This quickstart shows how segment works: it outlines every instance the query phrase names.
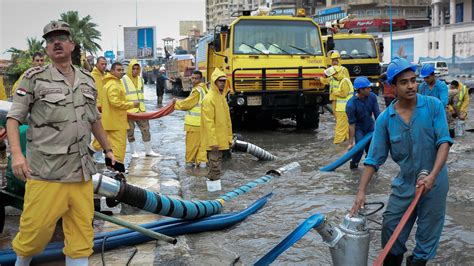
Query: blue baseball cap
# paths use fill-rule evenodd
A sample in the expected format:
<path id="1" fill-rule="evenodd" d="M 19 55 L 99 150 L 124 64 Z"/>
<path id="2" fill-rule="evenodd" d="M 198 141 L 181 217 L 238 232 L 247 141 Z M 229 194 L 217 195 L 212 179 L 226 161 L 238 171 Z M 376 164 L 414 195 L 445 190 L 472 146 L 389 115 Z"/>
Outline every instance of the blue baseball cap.
<path id="1" fill-rule="evenodd" d="M 359 89 L 363 89 L 371 86 L 371 82 L 369 81 L 367 77 L 363 76 L 359 76 L 361 77 L 356 78 L 354 82 L 354 89 L 358 90 Z"/>
<path id="2" fill-rule="evenodd" d="M 398 76 L 398 75 L 406 70 L 411 70 L 416 73 L 417 66 L 408 62 L 406 59 L 395 57 L 390 63 L 388 67 L 386 72 L 387 74 L 387 80 L 391 85 L 396 76 Z"/>

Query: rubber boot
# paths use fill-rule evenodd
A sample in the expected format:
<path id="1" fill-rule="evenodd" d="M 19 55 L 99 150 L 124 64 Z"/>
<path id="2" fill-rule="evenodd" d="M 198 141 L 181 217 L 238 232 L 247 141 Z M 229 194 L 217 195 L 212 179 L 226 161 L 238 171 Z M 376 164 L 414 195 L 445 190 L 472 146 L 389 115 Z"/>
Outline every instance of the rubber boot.
<path id="1" fill-rule="evenodd" d="M 144 142 L 145 150 L 146 157 L 147 156 L 153 157 L 157 157 L 161 156 L 159 154 L 154 152 L 152 149 L 151 141 L 147 142 Z"/>
<path id="2" fill-rule="evenodd" d="M 29 266 L 31 262 L 32 258 L 32 256 L 22 257 L 24 256 L 17 256 L 15 263 L 15 266 Z"/>
<path id="3" fill-rule="evenodd" d="M 136 143 L 134 142 L 130 142 L 129 141 L 130 151 L 132 158 L 139 158 L 139 155 L 136 150 Z"/>
<path id="4" fill-rule="evenodd" d="M 384 260 L 383 265 L 386 266 L 398 266 L 402 265 L 403 259 L 403 254 L 399 255 L 394 255 L 389 253 Z"/>
<path id="5" fill-rule="evenodd" d="M 162 107 L 163 96 L 158 96 L 158 98 L 157 103 L 158 107 Z"/>
<path id="6" fill-rule="evenodd" d="M 65 263 L 66 266 L 88 266 L 88 257 L 75 258 L 75 259 L 72 258 L 68 256 L 66 256 Z"/>
<path id="7" fill-rule="evenodd" d="M 426 260 L 414 260 L 413 255 L 411 255 L 406 258 L 406 265 L 409 266 L 424 266 L 428 263 L 427 262 Z"/>

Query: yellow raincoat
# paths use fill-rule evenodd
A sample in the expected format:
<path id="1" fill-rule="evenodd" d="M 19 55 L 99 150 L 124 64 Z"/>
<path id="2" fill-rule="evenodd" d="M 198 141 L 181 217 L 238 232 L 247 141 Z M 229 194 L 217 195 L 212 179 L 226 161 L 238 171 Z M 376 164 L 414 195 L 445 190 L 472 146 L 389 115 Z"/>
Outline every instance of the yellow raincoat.
<path id="1" fill-rule="evenodd" d="M 104 86 L 103 80 L 105 77 L 105 73 L 103 73 L 98 69 L 95 67 L 94 67 L 91 73 L 95 81 L 95 84 L 97 92 L 98 93 L 96 102 L 98 107 L 101 107 L 101 100 L 103 96 L 103 84 Z"/>
<path id="2" fill-rule="evenodd" d="M 7 97 L 5 89 L 4 84 L 3 76 L 0 75 L 0 100 L 7 100 Z"/>
<path id="3" fill-rule="evenodd" d="M 200 126 L 191 125 L 185 121 L 184 129 L 186 132 L 186 163 L 196 163 L 207 162 L 207 157 L 206 150 L 200 148 L 201 141 Z M 188 111 L 197 108 L 201 108 L 202 100 L 200 103 L 200 99 L 204 97 L 207 93 L 207 87 L 203 82 L 194 87 L 188 97 L 175 103 L 175 109 L 178 110 Z M 197 86 L 201 89 L 204 95 L 200 95 Z M 201 116 L 199 116 L 199 120 L 201 120 Z"/>
<path id="4" fill-rule="evenodd" d="M 226 76 L 224 72 L 216 68 L 212 74 L 211 79 L 211 87 L 208 93 L 202 102 L 201 121 L 201 148 L 205 150 L 212 150 L 211 146 L 219 146 L 218 150 L 227 150 L 232 141 L 232 126 L 229 108 L 225 96 L 228 90 L 226 90 L 221 94 L 218 89 L 217 85 L 215 85 L 215 81 L 222 76 Z"/>
<path id="5" fill-rule="evenodd" d="M 345 111 L 345 107 L 348 101 L 353 95 L 354 90 L 350 81 L 343 72 L 341 67 L 335 67 L 337 71 L 331 78 L 331 83 L 336 83 L 337 86 L 331 90 L 330 98 L 334 99 L 333 110 L 335 116 L 336 122 L 335 132 L 333 144 L 338 144 L 343 142 L 349 138 L 349 125 L 347 115 Z"/>
<path id="6" fill-rule="evenodd" d="M 120 79 L 109 73 L 105 77 L 103 81 L 104 82 L 102 103 L 102 124 L 105 130 L 115 156 L 117 161 L 123 164 L 126 150 L 127 130 L 129 128 L 127 116 L 127 110 L 133 107 L 133 103 L 127 101 L 125 97 L 125 90 Z"/>
<path id="7" fill-rule="evenodd" d="M 105 76 L 105 73 L 103 73 L 98 69 L 95 66 L 90 74 L 93 76 L 95 82 L 95 86 L 98 94 L 97 96 L 96 103 L 97 107 L 101 108 L 101 99 L 103 96 L 103 80 Z M 92 147 L 95 151 L 99 151 L 103 149 L 102 148 L 100 144 L 94 136 L 92 143 Z"/>
<path id="8" fill-rule="evenodd" d="M 138 108 L 132 108 L 128 111 L 131 113 L 145 112 L 146 111 L 144 103 L 144 83 L 143 78 L 139 75 L 141 75 L 141 69 L 140 65 L 136 59 L 132 59 L 129 64 L 127 69 L 127 73 L 122 78 L 122 82 L 124 83 L 126 99 L 130 102 L 139 102 L 140 104 Z M 134 65 L 138 65 L 139 67 L 137 76 L 133 78 L 132 71 Z"/>

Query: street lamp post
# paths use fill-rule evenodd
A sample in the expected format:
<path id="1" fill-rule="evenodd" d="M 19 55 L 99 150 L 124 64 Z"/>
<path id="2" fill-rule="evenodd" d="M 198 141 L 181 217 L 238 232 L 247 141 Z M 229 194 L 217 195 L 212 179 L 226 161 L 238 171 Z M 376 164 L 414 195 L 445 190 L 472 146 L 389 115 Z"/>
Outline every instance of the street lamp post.
<path id="1" fill-rule="evenodd" d="M 118 60 L 119 44 L 119 39 L 120 31 L 122 26 L 120 23 L 118 26 L 118 31 L 116 39 L 117 43 L 116 44 L 116 60 Z"/>
<path id="2" fill-rule="evenodd" d="M 392 31 L 392 22 L 393 24 L 392 17 L 392 7 L 393 1 L 391 0 L 390 1 L 389 11 L 390 15 L 390 62 L 393 58 L 393 54 Z"/>

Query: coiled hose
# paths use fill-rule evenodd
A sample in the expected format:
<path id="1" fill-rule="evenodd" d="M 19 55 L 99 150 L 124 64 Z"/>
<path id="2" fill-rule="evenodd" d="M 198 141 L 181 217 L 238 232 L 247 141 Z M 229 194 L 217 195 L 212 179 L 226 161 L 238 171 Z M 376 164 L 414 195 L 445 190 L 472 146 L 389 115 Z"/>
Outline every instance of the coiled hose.
<path id="1" fill-rule="evenodd" d="M 265 150 L 251 143 L 240 140 L 234 139 L 232 145 L 232 149 L 237 151 L 244 152 L 248 153 L 263 161 L 272 161 L 276 159 L 277 157 Z"/>
<path id="2" fill-rule="evenodd" d="M 221 212 L 225 202 L 230 200 L 249 191 L 258 185 L 268 182 L 273 178 L 300 168 L 298 163 L 294 162 L 275 170 L 271 170 L 265 175 L 240 187 L 229 192 L 214 200 L 201 200 L 191 201 L 178 199 L 169 197 L 144 189 L 128 184 L 123 179 L 119 180 L 100 174 L 93 175 L 94 191 L 95 193 L 120 202 L 154 213 L 166 216 L 184 219 L 196 219 L 210 216 Z"/>

